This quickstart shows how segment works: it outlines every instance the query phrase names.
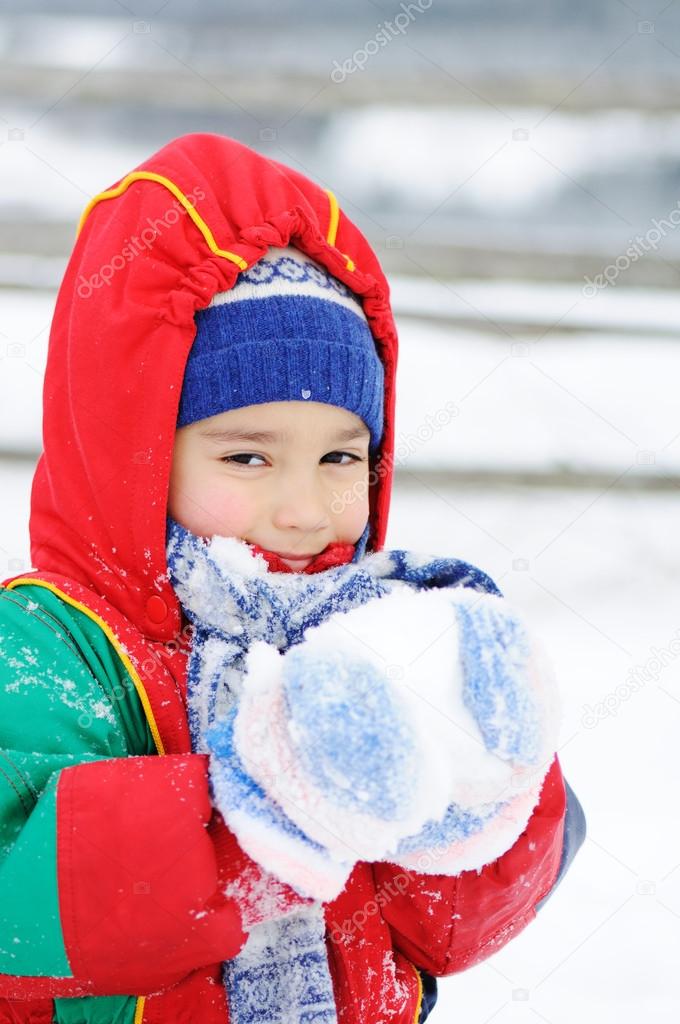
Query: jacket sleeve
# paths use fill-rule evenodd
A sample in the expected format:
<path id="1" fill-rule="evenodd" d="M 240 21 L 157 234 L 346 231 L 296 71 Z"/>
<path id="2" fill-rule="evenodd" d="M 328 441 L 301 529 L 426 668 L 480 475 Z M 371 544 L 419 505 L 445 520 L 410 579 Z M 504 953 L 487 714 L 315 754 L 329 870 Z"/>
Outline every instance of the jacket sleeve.
<path id="1" fill-rule="evenodd" d="M 0 996 L 12 999 L 87 995 L 146 994 L 172 985 L 194 969 L 234 956 L 245 942 L 239 907 L 221 894 L 216 850 L 210 827 L 212 816 L 206 755 L 130 755 L 114 701 L 109 699 L 69 636 L 13 600 L 0 600 Z"/>
<path id="2" fill-rule="evenodd" d="M 566 785 L 556 756 L 546 776 L 539 799 L 525 830 L 509 850 L 479 871 L 464 871 L 455 876 L 418 873 L 387 863 L 374 864 L 374 874 L 383 914 L 389 925 L 395 946 L 419 968 L 435 976 L 447 976 L 472 966 L 498 951 L 533 920 L 538 909 L 562 878 L 585 836 L 585 818 L 573 792 Z"/>

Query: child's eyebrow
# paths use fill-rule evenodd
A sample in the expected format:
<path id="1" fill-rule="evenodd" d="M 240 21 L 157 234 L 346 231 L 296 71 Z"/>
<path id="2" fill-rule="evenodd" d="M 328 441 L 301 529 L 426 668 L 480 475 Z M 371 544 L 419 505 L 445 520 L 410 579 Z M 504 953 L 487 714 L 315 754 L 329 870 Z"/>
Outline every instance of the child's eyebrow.
<path id="1" fill-rule="evenodd" d="M 250 431 L 234 428 L 227 430 L 208 430 L 200 431 L 200 436 L 222 443 L 232 441 L 249 441 L 255 443 L 273 443 L 280 440 L 285 442 L 289 440 L 289 436 L 286 432 L 260 431 Z M 334 433 L 332 439 L 339 443 L 345 443 L 353 440 L 366 438 L 370 436 L 370 431 L 364 426 L 356 426 L 342 429 Z"/>

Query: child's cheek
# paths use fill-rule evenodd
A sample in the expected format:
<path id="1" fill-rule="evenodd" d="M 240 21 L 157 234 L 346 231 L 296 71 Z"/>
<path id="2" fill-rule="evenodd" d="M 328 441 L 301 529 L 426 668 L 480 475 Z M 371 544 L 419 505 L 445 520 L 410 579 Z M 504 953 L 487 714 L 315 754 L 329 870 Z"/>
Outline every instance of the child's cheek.
<path id="1" fill-rule="evenodd" d="M 367 500 L 361 503 L 357 508 L 352 521 L 352 533 L 358 537 L 362 534 L 369 516 L 369 504 Z"/>
<path id="2" fill-rule="evenodd" d="M 369 515 L 368 481 L 363 479 L 356 482 L 352 488 L 343 494 L 341 503 L 337 510 L 339 514 L 337 522 L 344 536 L 361 536 Z"/>
<path id="3" fill-rule="evenodd" d="M 219 520 L 220 526 L 219 533 L 223 536 L 246 537 L 251 532 L 255 511 L 253 498 L 241 493 L 238 487 L 234 487 L 227 490 L 222 486 L 210 488 L 206 496 L 211 514 Z"/>

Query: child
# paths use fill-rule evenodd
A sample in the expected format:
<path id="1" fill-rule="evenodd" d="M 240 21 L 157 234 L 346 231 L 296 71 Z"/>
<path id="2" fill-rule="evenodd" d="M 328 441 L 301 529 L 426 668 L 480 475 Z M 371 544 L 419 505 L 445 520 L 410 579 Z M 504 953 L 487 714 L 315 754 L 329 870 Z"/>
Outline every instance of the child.
<path id="1" fill-rule="evenodd" d="M 583 840 L 583 813 L 562 777 L 543 680 L 509 663 L 522 635 L 491 580 L 468 563 L 383 551 L 393 474 L 396 339 L 388 287 L 373 251 L 333 196 L 291 169 L 219 135 L 193 134 L 174 140 L 86 207 L 56 304 L 45 377 L 43 451 L 33 480 L 30 531 L 33 572 L 5 580 L 0 591 L 0 1020 L 116 1024 L 228 1021 L 414 1023 L 425 1020 L 436 1000 L 436 981 L 490 956 L 535 917 Z M 425 720 L 422 675 L 401 689 L 384 672 L 423 654 L 422 631 L 431 620 L 447 625 L 432 672 L 468 703 L 447 735 L 447 714 Z M 534 754 L 521 758 L 532 719 L 488 704 L 491 688 L 507 684 L 534 713 Z M 513 764 L 539 766 L 506 801 Z M 409 604 L 412 629 L 393 618 Z"/>

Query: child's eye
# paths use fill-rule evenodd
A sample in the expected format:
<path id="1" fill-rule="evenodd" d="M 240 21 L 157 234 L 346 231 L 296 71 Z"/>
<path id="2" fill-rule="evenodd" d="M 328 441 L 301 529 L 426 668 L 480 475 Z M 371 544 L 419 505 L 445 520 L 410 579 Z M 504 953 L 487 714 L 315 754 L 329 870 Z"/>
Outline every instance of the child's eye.
<path id="1" fill-rule="evenodd" d="M 354 462 L 359 462 L 364 460 L 361 457 L 354 454 L 346 452 L 337 451 L 329 453 L 322 458 L 326 459 L 332 456 L 346 456 Z M 352 463 L 335 463 L 337 464 L 348 465 Z"/>
<path id="2" fill-rule="evenodd" d="M 226 463 L 234 462 L 239 465 L 248 465 L 244 462 L 239 462 L 236 460 L 244 459 L 257 458 L 262 459 L 263 457 L 258 455 L 254 453 L 241 453 L 231 456 L 224 457 L 220 460 Z"/>

